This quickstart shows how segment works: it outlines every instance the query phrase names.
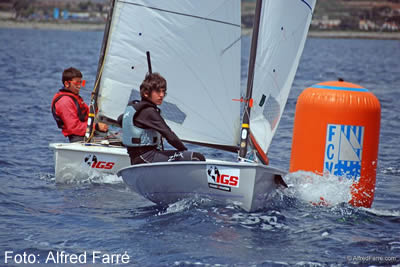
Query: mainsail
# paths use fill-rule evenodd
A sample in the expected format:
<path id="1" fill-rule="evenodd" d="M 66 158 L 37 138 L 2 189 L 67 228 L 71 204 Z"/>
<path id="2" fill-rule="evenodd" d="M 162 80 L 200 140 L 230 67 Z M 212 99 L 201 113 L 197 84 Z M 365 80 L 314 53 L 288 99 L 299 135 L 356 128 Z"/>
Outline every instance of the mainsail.
<path id="1" fill-rule="evenodd" d="M 98 97 L 98 118 L 116 120 L 123 113 L 131 95 L 139 98 L 139 87 L 148 69 L 146 55 L 146 51 L 150 51 L 153 71 L 158 72 L 166 78 L 168 86 L 167 95 L 161 108 L 163 116 L 171 128 L 181 139 L 203 143 L 227 146 L 237 146 L 240 122 L 240 103 L 231 100 L 240 97 L 240 47 L 241 29 L 240 0 L 191 0 L 187 1 L 171 0 L 154 0 L 150 1 L 130 0 L 115 0 L 107 46 L 103 64 Z"/>
<path id="2" fill-rule="evenodd" d="M 255 65 L 253 88 L 252 96 L 254 105 L 251 109 L 250 120 L 250 129 L 260 147 L 266 152 L 268 149 L 282 115 L 295 75 L 304 46 L 316 0 L 272 0 L 270 1 L 262 1 L 261 17 Z"/>

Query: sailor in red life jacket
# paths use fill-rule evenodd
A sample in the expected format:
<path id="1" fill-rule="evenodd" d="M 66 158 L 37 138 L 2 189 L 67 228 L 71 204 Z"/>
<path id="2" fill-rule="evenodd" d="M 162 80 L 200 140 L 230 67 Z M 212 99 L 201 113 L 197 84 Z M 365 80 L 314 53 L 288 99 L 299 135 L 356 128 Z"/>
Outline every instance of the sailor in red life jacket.
<path id="1" fill-rule="evenodd" d="M 86 130 L 89 111 L 88 105 L 87 105 L 79 94 L 81 88 L 85 82 L 82 78 L 82 73 L 77 69 L 71 67 L 63 71 L 62 79 L 63 87 L 54 96 L 52 102 L 52 114 L 57 123 L 58 127 L 61 128 L 64 136 L 68 137 L 70 142 L 74 142 L 83 141 Z M 103 123 L 98 123 L 96 129 L 106 133 L 109 127 Z"/>

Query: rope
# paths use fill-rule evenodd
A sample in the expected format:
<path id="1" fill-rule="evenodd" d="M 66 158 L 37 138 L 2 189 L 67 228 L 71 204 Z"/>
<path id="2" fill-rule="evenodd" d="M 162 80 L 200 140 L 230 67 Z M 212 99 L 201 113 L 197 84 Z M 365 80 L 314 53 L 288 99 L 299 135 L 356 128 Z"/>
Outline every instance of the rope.
<path id="1" fill-rule="evenodd" d="M 93 104 L 94 99 L 93 99 L 96 93 L 96 91 L 95 91 L 100 81 L 100 76 L 101 78 L 104 67 L 104 63 L 105 61 L 104 58 L 99 72 L 98 78 L 96 80 L 93 90 L 91 94 L 91 102 L 89 106 L 89 111 L 91 106 L 92 108 L 93 106 L 94 113 L 93 122 L 92 126 L 90 130 L 90 134 L 88 138 L 84 141 L 86 142 L 90 142 L 94 135 L 95 129 L 95 122 L 97 114 L 97 110 L 94 110 L 94 102 Z M 108 49 L 108 45 L 105 52 L 106 55 Z M 94 124 L 94 128 L 93 126 Z"/>

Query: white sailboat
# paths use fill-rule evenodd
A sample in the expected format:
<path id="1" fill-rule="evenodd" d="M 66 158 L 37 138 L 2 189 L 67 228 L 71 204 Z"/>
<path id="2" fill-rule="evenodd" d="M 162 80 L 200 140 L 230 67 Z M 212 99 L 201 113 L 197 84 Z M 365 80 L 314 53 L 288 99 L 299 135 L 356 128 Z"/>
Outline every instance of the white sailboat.
<path id="1" fill-rule="evenodd" d="M 285 186 L 282 176 L 285 172 L 263 165 L 268 160 L 265 156 L 282 114 L 296 71 L 304 45 L 316 0 L 258 0 L 256 10 L 249 67 L 249 73 L 246 96 L 240 98 L 240 0 L 172 1 L 136 1 L 130 0 L 121 2 L 120 24 L 131 16 L 136 21 L 127 33 L 137 37 L 128 39 L 133 53 L 139 62 L 145 62 L 145 51 L 151 51 L 155 70 L 165 76 L 168 82 L 168 92 L 167 105 L 161 107 L 165 118 L 172 129 L 182 139 L 189 142 L 234 152 L 239 152 L 237 162 L 209 160 L 205 162 L 169 162 L 135 165 L 121 169 L 118 173 L 130 188 L 157 204 L 166 205 L 187 197 L 204 196 L 223 201 L 232 201 L 247 211 L 252 211 L 263 207 L 269 195 L 280 184 Z M 142 64 L 143 72 L 137 71 L 138 76 L 131 75 L 139 83 L 147 70 Z M 246 159 L 250 151 L 257 155 L 258 161 L 250 162 Z M 120 37 L 121 43 L 126 37 L 125 32 Z M 241 98 L 241 103 L 232 100 Z"/>
<path id="2" fill-rule="evenodd" d="M 303 49 L 316 0 L 270 0 L 258 1 L 251 52 L 247 93 L 241 97 L 240 83 L 241 29 L 240 0 L 113 0 L 111 14 L 105 33 L 92 103 L 97 110 L 95 119 L 112 125 L 124 111 L 129 99 L 139 99 L 139 86 L 148 70 L 146 52 L 150 51 L 154 71 L 161 73 L 168 81 L 168 94 L 161 108 L 163 116 L 174 132 L 184 141 L 237 153 L 239 157 L 237 163 L 209 159 L 205 162 L 173 162 L 146 164 L 130 166 L 129 158 L 124 147 L 95 142 L 49 144 L 55 153 L 56 167 L 56 181 L 61 182 L 79 172 L 95 169 L 101 172 L 118 173 L 129 187 L 156 203 L 167 204 L 187 196 L 204 195 L 223 200 L 233 200 L 246 210 L 250 211 L 259 208 L 267 196 L 279 183 L 284 184 L 281 177 L 285 172 L 264 165 L 268 149 L 281 117 Z M 254 150 L 258 160 L 252 162 L 244 158 Z"/>

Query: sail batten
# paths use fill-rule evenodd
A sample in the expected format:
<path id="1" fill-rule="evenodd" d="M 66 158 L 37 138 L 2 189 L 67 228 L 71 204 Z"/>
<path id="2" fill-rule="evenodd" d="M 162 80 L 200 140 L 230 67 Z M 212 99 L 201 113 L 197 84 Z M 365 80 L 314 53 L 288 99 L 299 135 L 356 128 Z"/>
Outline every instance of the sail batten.
<path id="1" fill-rule="evenodd" d="M 226 24 L 240 28 L 241 26 L 240 24 L 236 24 L 231 22 L 214 19 L 202 16 L 198 16 L 193 14 L 177 12 L 176 11 L 163 9 L 152 6 L 145 5 L 137 3 L 126 1 L 119 1 L 122 3 L 134 5 L 138 6 L 155 10 L 163 12 L 173 13 L 171 14 L 186 16 L 194 18 L 206 20 L 218 23 Z"/>
<path id="2" fill-rule="evenodd" d="M 311 4 L 309 3 L 305 0 L 299 0 L 302 2 L 306 5 L 307 5 L 307 6 L 310 10 L 312 13 L 313 7 L 310 5 L 314 5 L 313 6 L 316 4 L 311 1 Z"/>

